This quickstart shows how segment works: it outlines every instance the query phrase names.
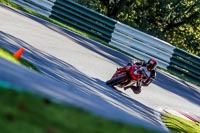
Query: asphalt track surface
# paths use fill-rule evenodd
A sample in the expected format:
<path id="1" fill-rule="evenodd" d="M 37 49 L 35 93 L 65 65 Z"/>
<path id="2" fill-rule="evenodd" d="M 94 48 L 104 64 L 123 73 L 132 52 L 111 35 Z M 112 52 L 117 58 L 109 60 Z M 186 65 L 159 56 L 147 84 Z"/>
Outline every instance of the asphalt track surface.
<path id="1" fill-rule="evenodd" d="M 21 47 L 25 48 L 25 51 L 22 57 L 32 63 L 41 70 L 43 74 L 38 73 L 19 65 L 14 64 L 1 58 L 0 59 L 0 80 L 5 81 L 30 92 L 49 97 L 58 102 L 67 103 L 83 108 L 93 113 L 107 118 L 143 126 L 164 132 L 165 130 L 161 123 L 160 119 L 156 116 L 158 108 L 168 108 L 191 112 L 195 114 L 200 114 L 200 88 L 190 84 L 182 80 L 158 70 L 156 81 L 149 86 L 143 89 L 141 94 L 136 95 L 130 90 L 125 91 L 120 89 L 116 90 L 109 87 L 104 82 L 109 79 L 118 67 L 125 65 L 131 58 L 114 50 L 93 41 L 87 39 L 78 35 L 48 22 L 19 11 L 0 5 L 0 46 L 12 51 L 13 53 Z"/>

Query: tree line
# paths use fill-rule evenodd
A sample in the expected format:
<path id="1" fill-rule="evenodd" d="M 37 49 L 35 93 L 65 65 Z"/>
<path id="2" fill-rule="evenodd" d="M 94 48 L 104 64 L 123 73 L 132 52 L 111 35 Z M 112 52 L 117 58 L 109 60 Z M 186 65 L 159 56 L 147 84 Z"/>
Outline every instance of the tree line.
<path id="1" fill-rule="evenodd" d="M 200 0 L 73 0 L 87 7 L 95 10 L 109 17 L 119 21 L 130 26 L 146 33 L 150 34 L 163 40 L 170 43 L 175 46 L 185 50 L 190 53 L 200 56 Z"/>

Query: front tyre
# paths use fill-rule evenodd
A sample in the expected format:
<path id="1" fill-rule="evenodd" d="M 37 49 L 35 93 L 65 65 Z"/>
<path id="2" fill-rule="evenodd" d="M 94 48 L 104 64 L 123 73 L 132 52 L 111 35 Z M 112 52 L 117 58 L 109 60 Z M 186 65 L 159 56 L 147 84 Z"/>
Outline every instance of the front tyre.
<path id="1" fill-rule="evenodd" d="M 126 77 L 125 75 L 121 75 L 123 76 L 116 77 L 111 79 L 106 82 L 107 85 L 110 86 L 114 86 L 118 84 L 127 78 Z"/>

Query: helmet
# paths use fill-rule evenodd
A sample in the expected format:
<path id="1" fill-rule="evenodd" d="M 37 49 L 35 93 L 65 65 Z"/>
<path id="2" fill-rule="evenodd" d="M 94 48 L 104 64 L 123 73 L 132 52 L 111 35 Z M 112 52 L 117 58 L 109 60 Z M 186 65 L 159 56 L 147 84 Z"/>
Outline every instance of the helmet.
<path id="1" fill-rule="evenodd" d="M 151 71 L 149 70 L 155 70 L 156 66 L 157 68 L 157 63 L 156 59 L 152 59 L 154 58 L 150 59 L 149 58 L 149 62 L 148 60 L 146 67 L 147 65 L 147 70 Z"/>

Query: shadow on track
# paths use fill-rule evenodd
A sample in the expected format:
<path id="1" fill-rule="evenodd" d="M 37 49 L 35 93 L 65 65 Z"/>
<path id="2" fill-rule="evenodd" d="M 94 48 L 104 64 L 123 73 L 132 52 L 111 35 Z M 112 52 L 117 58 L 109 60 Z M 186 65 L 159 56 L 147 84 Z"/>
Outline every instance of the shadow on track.
<path id="1" fill-rule="evenodd" d="M 18 13 L 38 22 L 39 23 L 44 25 L 45 26 L 58 33 L 68 37 L 69 38 L 71 38 L 71 40 L 84 47 L 104 57 L 121 66 L 125 65 L 131 58 L 123 54 L 113 50 L 96 42 L 91 40 L 89 40 L 68 30 L 59 27 L 48 22 L 27 14 L 18 12 Z M 178 80 L 170 76 L 171 75 L 167 76 L 159 72 L 156 73 L 158 73 L 157 76 L 156 81 L 153 83 L 165 89 L 182 97 L 195 104 L 200 105 L 200 88 L 197 92 L 197 89 L 196 89 L 185 82 L 181 80 Z"/>
<path id="2" fill-rule="evenodd" d="M 44 21 L 44 20 L 20 11 L 17 11 L 10 8 L 5 7 L 3 7 L 13 12 L 17 13 L 33 20 L 56 32 L 65 36 L 69 38 L 73 41 L 77 43 L 86 48 L 90 49 L 90 50 L 95 52 L 104 57 L 111 60 L 117 64 L 119 64 L 121 66 L 125 65 L 130 58 L 127 56 L 119 52 L 113 50 L 110 50 L 111 48 L 104 46 L 92 40 L 87 39 L 66 29 L 60 27 L 47 21 Z M 112 57 L 107 55 L 112 55 Z"/>
<path id="3" fill-rule="evenodd" d="M 49 86 L 46 89 L 52 90 L 54 93 L 58 93 L 65 98 L 58 100 L 64 100 L 68 98 L 66 101 L 77 105 L 93 111 L 99 114 L 109 117 L 113 117 L 119 119 L 126 119 L 126 121 L 133 121 L 134 118 L 129 116 L 135 116 L 135 114 L 139 114 L 144 118 L 154 123 L 158 123 L 156 119 L 153 115 L 154 110 L 133 99 L 131 99 L 113 90 L 106 86 L 104 82 L 96 78 L 92 78 L 88 77 L 69 64 L 58 59 L 57 58 L 35 48 L 23 41 L 11 35 L 7 34 L 3 32 L 0 32 L 0 46 L 1 46 L 10 50 L 13 52 L 19 49 L 19 47 L 23 47 L 27 50 L 23 55 L 24 58 L 28 60 L 34 64 L 47 76 L 56 80 L 57 84 L 61 84 L 58 89 L 53 88 Z M 116 51 L 110 50 L 110 48 L 101 45 L 95 42 L 84 38 L 67 30 L 58 27 L 50 23 L 26 14 L 21 12 L 17 12 L 20 14 L 38 22 L 39 23 L 69 38 L 73 41 L 82 46 L 93 51 L 117 64 L 121 66 L 127 63 L 130 58 Z M 200 106 L 200 93 L 193 88 L 185 85 L 179 82 L 173 78 L 168 77 L 158 72 L 158 75 L 155 84 L 182 97 Z M 38 82 L 38 86 L 45 85 Z M 110 107 L 110 104 L 115 105 Z M 50 82 L 45 84 L 51 84 Z M 122 113 L 126 111 L 126 114 Z M 53 96 L 49 93 L 48 95 Z M 11 9 L 10 10 L 15 11 Z"/>
<path id="4" fill-rule="evenodd" d="M 10 35 L 0 31 L 0 46 L 10 50 L 11 51 L 16 51 L 19 47 L 23 47 L 27 50 L 23 55 L 24 59 L 28 60 L 37 66 L 42 72 L 46 76 L 52 79 L 56 80 L 56 83 L 52 82 L 48 82 L 44 80 L 40 80 L 39 75 L 32 76 L 28 76 L 28 72 L 27 75 L 26 80 L 30 82 L 33 86 L 30 85 L 31 91 L 40 94 L 55 98 L 62 102 L 66 102 L 71 103 L 84 108 L 93 112 L 107 117 L 116 119 L 131 123 L 139 123 L 143 125 L 148 126 L 146 122 L 143 121 L 144 119 L 154 125 L 159 125 L 159 121 L 154 115 L 155 110 L 148 107 L 137 101 L 117 92 L 111 88 L 107 86 L 104 82 L 98 79 L 88 77 L 69 64 L 53 56 L 43 52 L 35 48 L 23 41 Z M 18 79 L 19 81 L 26 76 L 24 75 L 19 75 L 19 77 L 14 79 L 14 80 Z M 15 82 L 20 83 L 11 79 L 5 79 Z M 60 96 L 59 97 L 55 97 L 54 93 Z M 40 89 L 33 90 L 38 87 Z M 39 79 L 35 81 L 36 77 Z M 17 69 L 15 74 L 17 74 Z M 55 89 L 55 84 L 57 85 Z M 0 79 L 2 78 L 0 75 Z"/>
<path id="5" fill-rule="evenodd" d="M 156 79 L 154 83 L 155 84 L 173 93 L 182 97 L 195 104 L 200 105 L 200 89 L 198 90 L 192 86 L 182 80 L 175 78 L 169 75 L 167 76 L 158 72 L 157 78 Z"/>

